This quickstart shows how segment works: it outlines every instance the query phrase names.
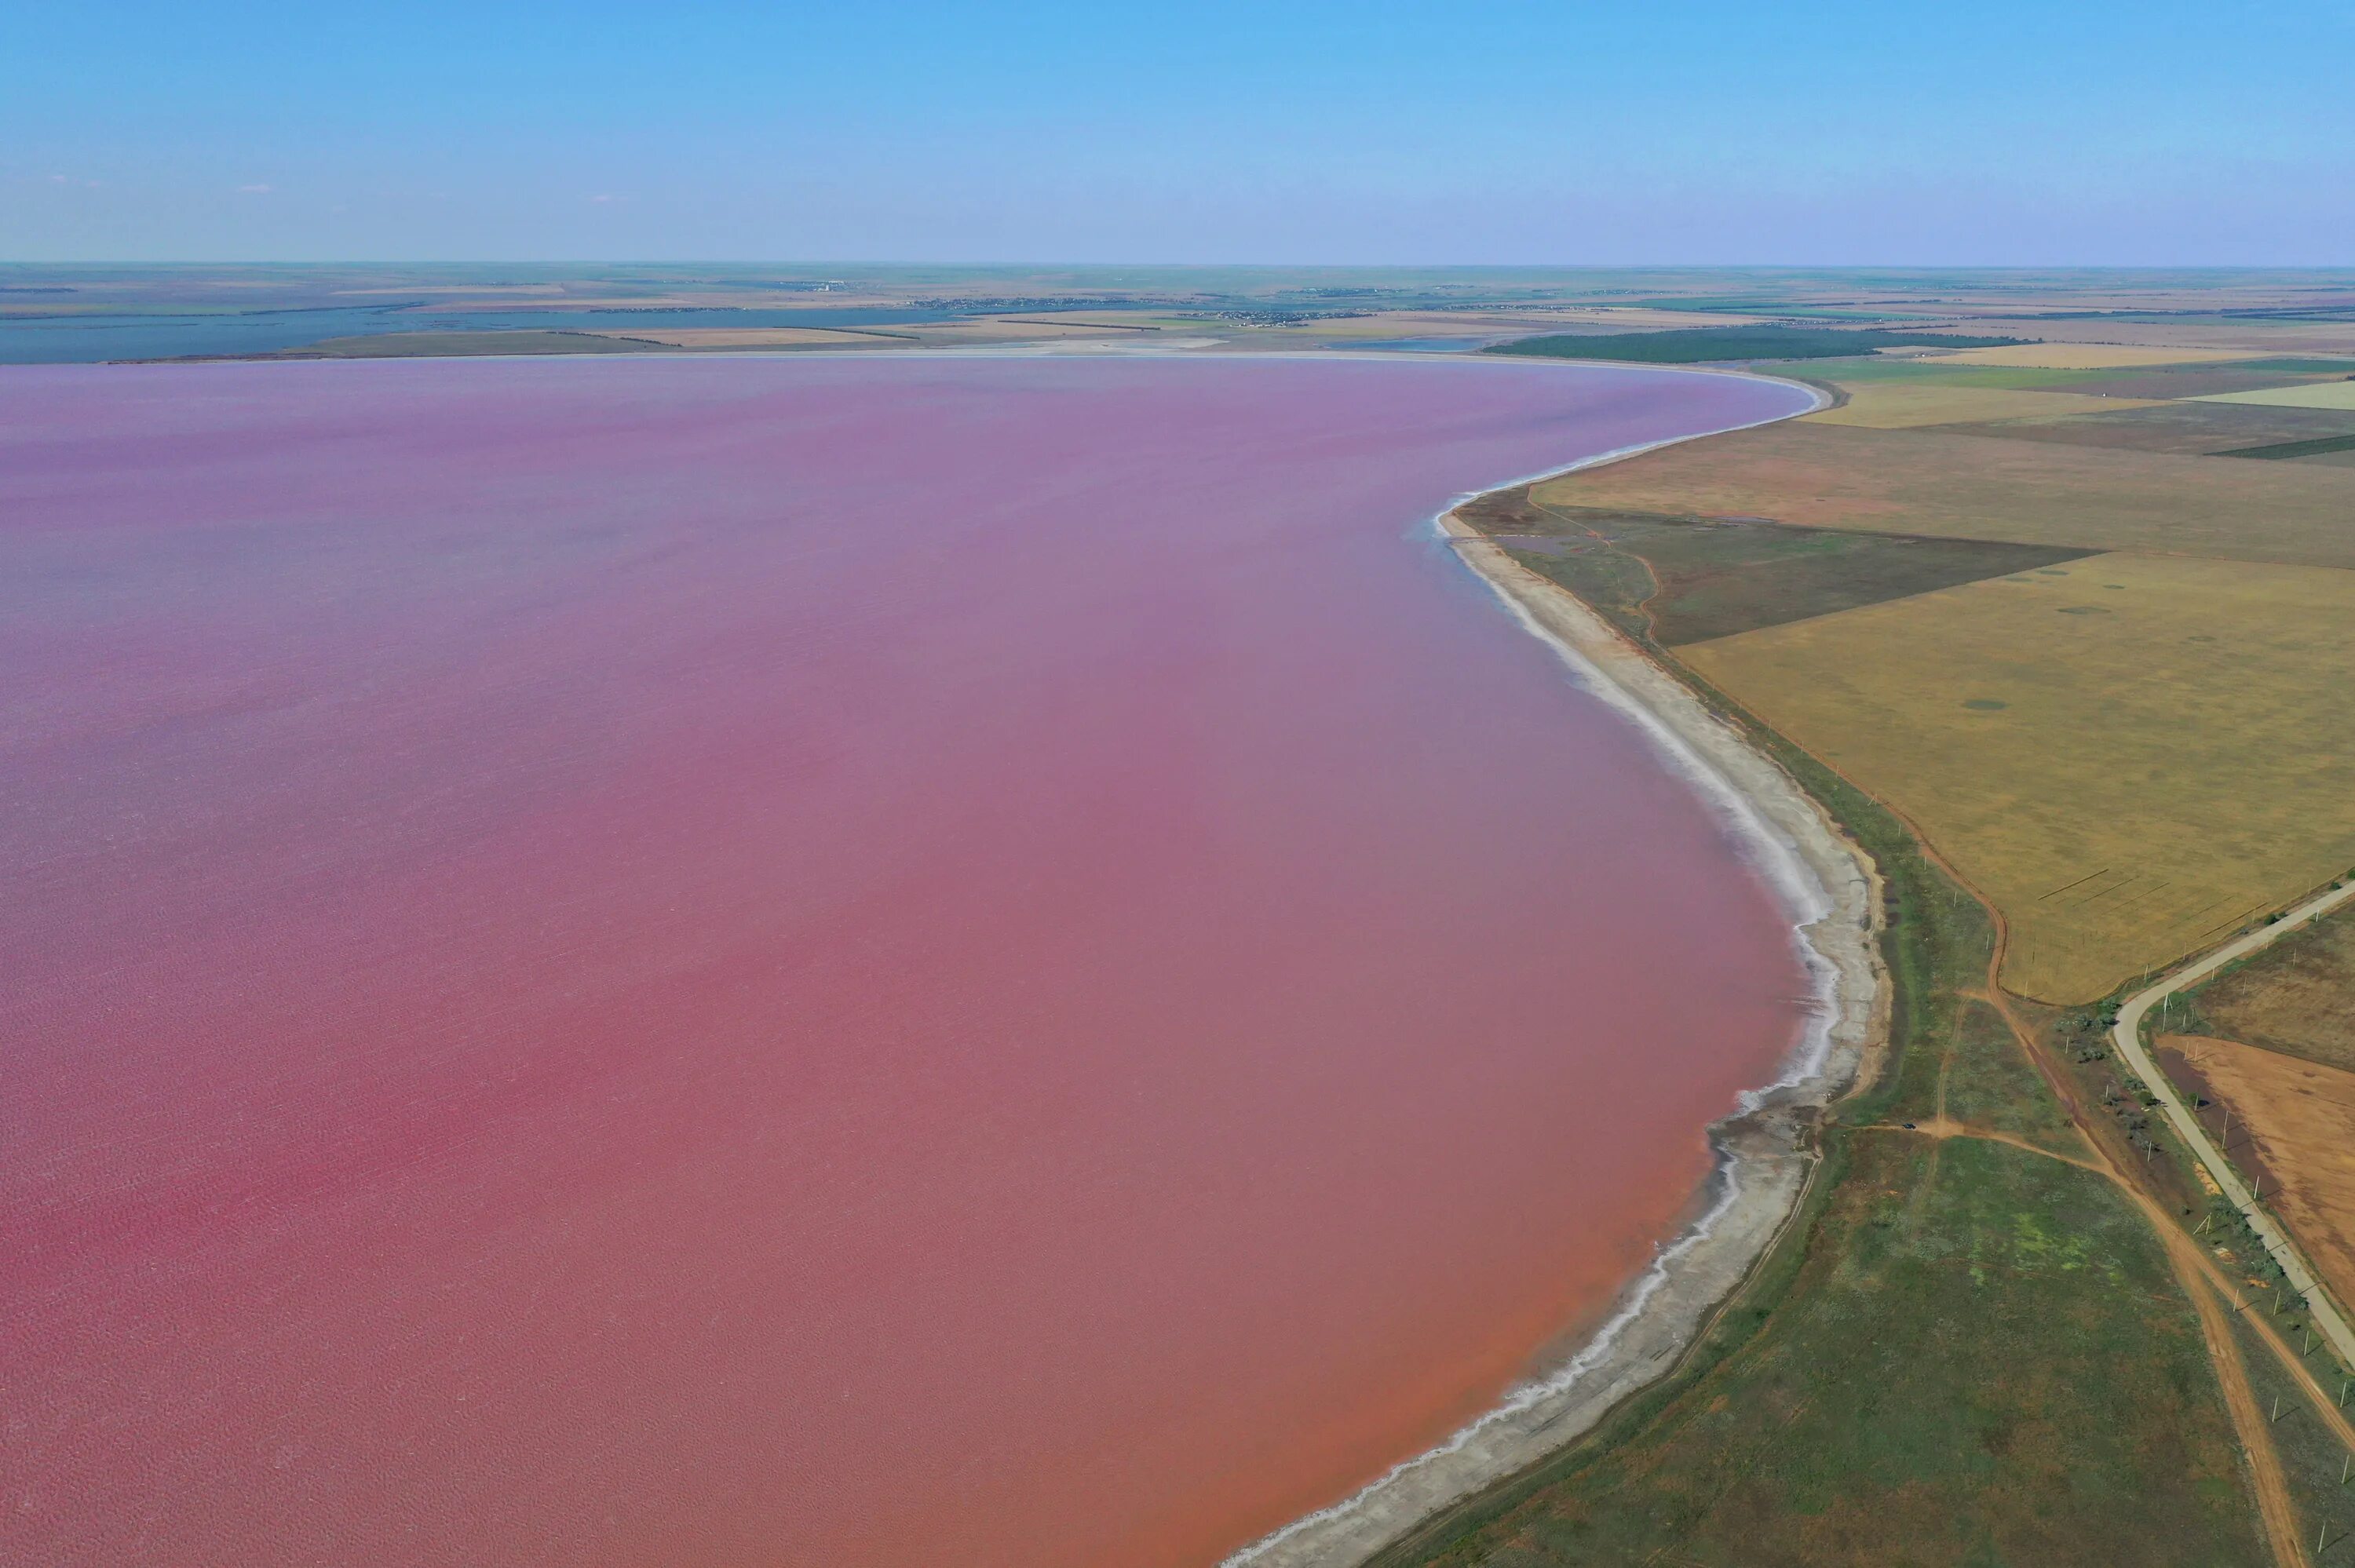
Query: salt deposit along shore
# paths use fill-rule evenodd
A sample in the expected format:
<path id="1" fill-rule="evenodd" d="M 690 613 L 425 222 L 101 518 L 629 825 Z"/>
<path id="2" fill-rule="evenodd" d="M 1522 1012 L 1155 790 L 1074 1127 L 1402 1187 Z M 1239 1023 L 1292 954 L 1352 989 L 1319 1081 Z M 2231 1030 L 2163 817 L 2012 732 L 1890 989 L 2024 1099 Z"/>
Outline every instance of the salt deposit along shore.
<path id="1" fill-rule="evenodd" d="M 1710 1129 L 1717 1161 L 1688 1225 L 1625 1289 L 1598 1330 L 1564 1363 L 1513 1390 L 1493 1411 L 1340 1502 L 1308 1515 L 1228 1557 L 1224 1568 L 1300 1568 L 1359 1563 L 1436 1512 L 1523 1468 L 1592 1428 L 1617 1404 L 1671 1369 L 1720 1304 L 1738 1287 L 1796 1212 L 1816 1166 L 1809 1132 L 1823 1108 L 1870 1073 L 1886 1039 L 1890 992 L 1878 946 L 1881 906 L 1879 878 L 1870 862 L 1806 789 L 1681 682 L 1563 588 L 1523 567 L 1451 510 L 1437 520 L 1465 562 L 1487 583 L 1528 630 L 1555 648 L 1580 684 L 1635 722 L 1657 743 L 1664 759 L 1716 809 L 1794 919 L 1795 938 L 1817 988 L 1815 1012 L 1777 1082 L 1745 1095 L 1742 1108 Z"/>

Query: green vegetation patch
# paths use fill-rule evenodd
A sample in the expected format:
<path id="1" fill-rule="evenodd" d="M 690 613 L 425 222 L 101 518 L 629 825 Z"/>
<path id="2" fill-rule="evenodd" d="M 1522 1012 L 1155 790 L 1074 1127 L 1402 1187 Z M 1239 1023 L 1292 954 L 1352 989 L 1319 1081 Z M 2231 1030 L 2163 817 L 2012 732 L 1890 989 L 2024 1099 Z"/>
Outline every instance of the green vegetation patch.
<path id="1" fill-rule="evenodd" d="M 2321 1563 L 2344 1563 L 2349 1555 L 2344 1542 L 2355 1534 L 2355 1484 L 2342 1484 L 2341 1476 L 2355 1476 L 2348 1449 L 2315 1411 L 2309 1395 L 2291 1376 L 2243 1315 L 2234 1314 L 2233 1330 L 2258 1407 L 2268 1418 L 2268 1430 L 2301 1522 L 2301 1542 Z M 2276 1314 L 2257 1308 L 2293 1348 L 2314 1341 L 2306 1317 L 2292 1306 Z M 2315 1342 L 2303 1360 L 2324 1388 L 2337 1390 L 2345 1382 L 2345 1373 L 2324 1346 Z"/>
<path id="2" fill-rule="evenodd" d="M 1849 1136 L 1841 1180 L 1793 1285 L 1763 1327 L 1637 1431 L 1572 1449 L 1544 1484 L 1459 1515 L 1459 1529 L 1386 1561 L 1500 1568 L 1653 1562 L 1764 1568 L 1783 1564 L 2157 1563 L 2218 1568 L 2268 1561 L 2243 1487 L 2235 1443 L 2193 1314 L 2146 1223 L 2105 1180 L 2058 1160 L 1987 1141 L 1859 1132 Z"/>
<path id="3" fill-rule="evenodd" d="M 1515 502 L 1465 514 L 1479 526 L 1497 535 L 1522 564 L 1599 604 L 1640 607 L 1649 631 L 1662 645 L 1677 646 L 2083 557 L 2090 552 L 2057 546 L 1840 532 L 1764 523 L 1541 507 L 1518 491 Z M 1613 554 L 1634 555 L 1639 562 L 1608 560 Z"/>
<path id="4" fill-rule="evenodd" d="M 2027 340 L 1993 336 L 1964 336 L 1896 330 L 1823 328 L 1762 325 L 1693 328 L 1614 334 L 1537 336 L 1483 350 L 1492 354 L 1670 364 L 1691 364 L 1746 360 L 1815 359 L 1849 356 L 1887 347 L 1934 345 L 1960 348 L 2011 345 Z"/>
<path id="5" fill-rule="evenodd" d="M 2355 376 L 2355 359 L 2328 357 L 2287 356 L 2233 361 L 2234 367 L 2249 370 L 2293 375 Z"/>
<path id="6" fill-rule="evenodd" d="M 1943 1105 L 1945 1116 L 1955 1120 L 2004 1132 L 2049 1150 L 2073 1158 L 2084 1158 L 2086 1143 L 2069 1122 L 2044 1081 L 2019 1046 L 2000 1015 L 1985 1000 L 1966 999 L 1956 1012 L 1944 1065 Z"/>
<path id="7" fill-rule="evenodd" d="M 2278 461 L 2355 450 L 2355 433 L 2225 450 L 2212 454 L 2217 456 Z"/>
<path id="8" fill-rule="evenodd" d="M 1975 427 L 1969 433 L 1987 437 L 2183 455 L 2243 455 L 2273 444 L 2355 436 L 2355 415 L 2339 411 L 2183 401 L 2064 417 L 2018 418 Z"/>
<path id="9" fill-rule="evenodd" d="M 257 357 L 282 358 L 387 358 L 391 357 L 602 354 L 673 351 L 667 345 L 648 340 L 621 338 L 583 332 L 554 330 L 403 332 L 335 338 Z"/>
<path id="10" fill-rule="evenodd" d="M 1846 387 L 1879 385 L 1922 385 L 1991 390 L 2071 391 L 2115 376 L 2115 371 L 1973 365 L 1942 357 L 1919 358 L 1868 356 L 1817 362 L 1809 366 L 1807 378 Z"/>
<path id="11" fill-rule="evenodd" d="M 2164 398 L 2215 396 L 2313 383 L 2326 378 L 2282 372 L 2254 369 L 2240 362 L 2101 372 L 2100 379 L 2082 384 L 2080 389 L 2115 397 Z"/>

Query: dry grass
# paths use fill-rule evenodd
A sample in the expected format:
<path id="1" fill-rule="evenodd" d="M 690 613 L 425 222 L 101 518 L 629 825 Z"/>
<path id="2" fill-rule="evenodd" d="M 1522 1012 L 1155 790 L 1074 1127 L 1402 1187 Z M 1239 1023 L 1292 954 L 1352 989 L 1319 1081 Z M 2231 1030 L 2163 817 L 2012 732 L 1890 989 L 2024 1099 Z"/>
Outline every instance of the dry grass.
<path id="1" fill-rule="evenodd" d="M 1845 405 L 1803 417 L 1811 422 L 1884 429 L 2028 418 L 2053 418 L 2147 406 L 2144 401 L 2109 399 L 2067 394 L 1895 383 L 1870 383 L 1849 388 L 1849 399 Z"/>
<path id="2" fill-rule="evenodd" d="M 2339 410 L 2355 410 L 2355 378 L 2210 395 L 2199 400 L 2232 404 Z"/>
<path id="3" fill-rule="evenodd" d="M 2005 366 L 2068 369 L 2095 369 L 2224 361 L 2250 356 L 2245 351 L 2228 349 L 2198 349 L 2109 344 L 2038 344 L 1964 350 L 1942 356 L 1947 362 Z"/>
<path id="4" fill-rule="evenodd" d="M 2286 1222 L 2331 1291 L 2342 1301 L 2355 1300 L 2355 1074 L 2227 1040 L 2167 1034 L 2158 1043 L 2191 1066 L 2208 1095 L 2232 1108 L 2233 1157 L 2245 1169 L 2254 1164 L 2266 1172 L 2267 1202 Z"/>
<path id="5" fill-rule="evenodd" d="M 1978 433 L 2005 438 L 2193 455 L 2355 432 L 2355 413 L 2178 399 L 2052 420 L 2032 419 L 2006 421 Z"/>
<path id="6" fill-rule="evenodd" d="M 1696 644 L 1678 651 L 1702 675 L 1911 819 L 2009 916 L 2013 937 L 2003 977 L 2014 991 L 2056 1002 L 2083 1001 L 2214 938 L 2355 864 L 2355 573 L 2109 555 Z"/>
<path id="7" fill-rule="evenodd" d="M 1872 430 L 1792 421 L 1663 450 L 1550 482 L 1536 493 L 1544 503 L 1689 515 L 1747 517 L 1866 532 L 1897 532 L 2114 550 L 2161 551 L 2299 565 L 2355 567 L 2355 472 L 2318 465 L 2228 461 L 1924 430 Z"/>
<path id="8" fill-rule="evenodd" d="M 2279 942 L 2200 989 L 2196 1002 L 2210 1032 L 2355 1073 L 2355 917 L 2341 913 L 2318 922 Z"/>

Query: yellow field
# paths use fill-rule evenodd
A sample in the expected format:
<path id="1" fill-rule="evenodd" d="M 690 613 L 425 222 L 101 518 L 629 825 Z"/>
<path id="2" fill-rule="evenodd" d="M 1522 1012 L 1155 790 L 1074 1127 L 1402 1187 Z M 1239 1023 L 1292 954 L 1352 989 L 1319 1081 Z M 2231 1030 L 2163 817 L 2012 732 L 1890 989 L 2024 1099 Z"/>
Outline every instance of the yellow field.
<path id="1" fill-rule="evenodd" d="M 2003 978 L 2013 990 L 2057 1002 L 2090 1001 L 2355 865 L 2355 572 L 2113 554 L 1695 644 L 1678 652 L 1707 679 L 1907 816 L 2009 917 L 2013 936 Z"/>
<path id="2" fill-rule="evenodd" d="M 1930 384 L 1866 383 L 1849 388 L 1849 400 L 1843 406 L 1802 417 L 1811 422 L 1883 429 L 2032 418 L 2055 418 L 2151 406 L 2150 400 L 2100 397 L 2061 393 L 1946 387 Z"/>
<path id="3" fill-rule="evenodd" d="M 2355 410 L 2355 380 L 2339 380 L 2226 394 L 2215 394 L 2190 400 L 2340 410 Z"/>
<path id="4" fill-rule="evenodd" d="M 2292 462 L 2255 462 L 2000 439 L 1940 430 L 1874 430 L 1794 421 L 1670 447 L 1547 482 L 1535 492 L 1541 503 L 1700 515 L 1753 517 L 1851 531 L 1908 533 L 2114 550 L 2174 552 L 2302 565 L 2355 567 L 2355 470 Z"/>
<path id="5" fill-rule="evenodd" d="M 2039 344 L 1964 350 L 1939 356 L 1941 362 L 2022 368 L 2102 369 L 2218 362 L 2252 357 L 2250 351 L 2229 349 L 2191 349 L 2101 344 Z"/>

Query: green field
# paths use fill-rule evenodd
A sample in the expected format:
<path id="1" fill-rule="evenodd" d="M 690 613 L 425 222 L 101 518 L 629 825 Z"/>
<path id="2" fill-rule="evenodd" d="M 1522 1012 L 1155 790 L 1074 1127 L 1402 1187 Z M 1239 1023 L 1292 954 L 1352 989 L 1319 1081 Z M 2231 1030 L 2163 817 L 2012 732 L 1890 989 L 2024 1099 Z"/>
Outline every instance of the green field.
<path id="1" fill-rule="evenodd" d="M 1986 1141 L 1854 1136 L 1822 1232 L 1767 1328 L 1734 1349 L 1643 1427 L 1606 1449 L 1574 1449 L 1555 1480 L 1417 1561 L 1501 1568 L 1656 1562 L 1762 1568 L 1775 1564 L 2162 1563 L 2210 1568 L 2269 1562 L 2242 1489 L 2236 1445 L 2192 1314 L 2146 1224 L 2103 1180 L 2056 1160 Z"/>
<path id="2" fill-rule="evenodd" d="M 1936 344 L 1955 347 L 1990 346 L 2024 341 L 2011 337 L 1953 335 L 1906 330 L 1848 329 L 1758 325 L 1681 328 L 1668 331 L 1587 335 L 1548 335 L 1527 338 L 1485 350 L 1490 354 L 1665 364 L 1689 364 L 1753 360 L 1791 360 L 1845 357 L 1889 347 Z"/>
<path id="3" fill-rule="evenodd" d="M 1987 426 L 1977 433 L 2003 438 L 2186 455 L 2239 455 L 2276 443 L 2336 439 L 2355 433 L 2355 413 L 2181 400 L 2127 406 L 2122 409 L 2050 418 L 2011 418 Z"/>
<path id="4" fill-rule="evenodd" d="M 2079 558 L 2084 553 L 2050 546 L 1836 532 L 1775 524 L 1546 508 L 1528 500 L 1526 491 L 1487 500 L 1464 514 L 1510 547 L 1521 564 L 1597 602 L 1625 601 L 1630 626 L 1671 647 Z"/>

